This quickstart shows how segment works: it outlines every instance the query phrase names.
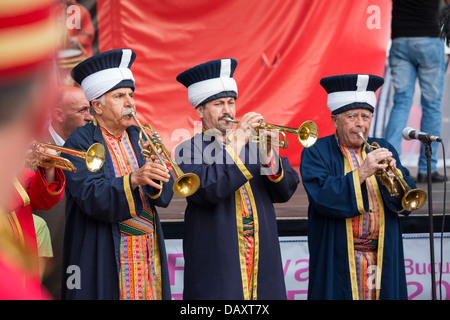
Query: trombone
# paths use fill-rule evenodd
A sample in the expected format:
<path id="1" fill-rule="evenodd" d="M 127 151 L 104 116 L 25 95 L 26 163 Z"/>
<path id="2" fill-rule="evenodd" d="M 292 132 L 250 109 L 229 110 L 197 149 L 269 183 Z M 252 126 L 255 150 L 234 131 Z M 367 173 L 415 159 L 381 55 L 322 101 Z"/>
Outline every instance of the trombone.
<path id="1" fill-rule="evenodd" d="M 39 156 L 40 155 L 44 157 L 44 159 L 40 161 L 36 158 L 31 161 L 31 165 L 44 165 L 53 167 L 72 172 L 76 172 L 77 169 L 70 160 L 67 159 L 60 156 L 60 153 L 65 153 L 85 160 L 86 166 L 89 171 L 94 172 L 98 171 L 103 166 L 105 158 L 105 151 L 104 146 L 100 143 L 95 143 L 89 147 L 87 151 L 85 151 L 63 147 L 51 144 L 39 142 L 35 142 L 33 145 L 35 154 Z M 39 151 L 40 147 L 57 151 L 57 155 L 55 155 Z"/>
<path id="2" fill-rule="evenodd" d="M 289 133 L 297 135 L 298 141 L 303 147 L 308 148 L 314 145 L 317 140 L 318 136 L 318 128 L 316 124 L 312 121 L 308 120 L 308 121 L 303 122 L 299 128 L 294 128 L 271 124 L 263 122 L 259 122 L 259 128 L 266 129 L 273 129 L 278 130 L 280 135 L 282 138 L 278 143 L 278 147 L 285 149 L 288 147 L 288 141 L 286 137 L 285 133 Z M 229 122 L 235 123 L 239 123 L 239 120 L 235 120 L 229 117 L 224 119 Z M 255 142 L 260 142 L 258 137 L 256 137 Z"/>
<path id="3" fill-rule="evenodd" d="M 150 124 L 142 125 L 136 116 L 136 112 L 132 110 L 131 114 L 140 128 L 139 139 L 139 145 L 141 148 L 141 154 L 145 157 L 149 158 L 152 151 L 143 147 L 144 141 L 142 137 L 144 135 L 146 139 L 150 143 L 150 147 L 156 155 L 163 166 L 164 165 L 167 169 L 166 160 L 165 162 L 157 150 L 157 146 L 160 147 L 167 160 L 174 172 L 176 178 L 173 187 L 173 193 L 180 197 L 186 197 L 191 195 L 196 192 L 200 185 L 200 179 L 195 173 L 184 173 L 173 160 L 169 152 L 161 140 L 158 134 Z M 150 137 L 146 130 L 147 129 L 151 132 L 152 136 Z"/>
<path id="4" fill-rule="evenodd" d="M 403 196 L 401 202 L 403 209 L 408 211 L 412 211 L 417 210 L 423 207 L 427 200 L 427 196 L 426 192 L 420 189 L 412 189 L 406 182 L 402 176 L 399 172 L 399 170 L 389 165 L 390 159 L 385 159 L 379 162 L 381 163 L 388 164 L 388 168 L 394 173 L 394 177 L 392 179 L 386 169 L 378 169 L 375 175 L 378 176 L 383 185 L 386 187 L 390 194 L 390 195 L 395 197 L 399 195 L 399 191 L 395 185 L 395 181 L 397 181 L 403 190 Z M 369 152 L 374 150 L 380 148 L 379 144 L 376 142 L 374 142 L 370 145 L 365 139 L 362 132 L 359 132 L 358 134 L 368 148 Z"/>

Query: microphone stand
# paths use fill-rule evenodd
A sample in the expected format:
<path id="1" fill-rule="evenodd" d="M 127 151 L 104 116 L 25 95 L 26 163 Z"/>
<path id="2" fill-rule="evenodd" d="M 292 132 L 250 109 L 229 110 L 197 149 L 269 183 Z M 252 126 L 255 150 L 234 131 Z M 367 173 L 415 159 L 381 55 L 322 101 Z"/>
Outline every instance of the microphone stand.
<path id="1" fill-rule="evenodd" d="M 435 271 L 435 267 L 434 244 L 434 233 L 433 220 L 432 197 L 432 190 L 431 167 L 431 157 L 432 153 L 431 142 L 427 141 L 429 142 L 424 142 L 425 148 L 425 155 L 427 159 L 427 174 L 428 196 L 429 225 L 430 247 L 430 256 L 431 266 L 430 264 L 432 295 L 432 300 L 436 300 L 436 292 Z"/>

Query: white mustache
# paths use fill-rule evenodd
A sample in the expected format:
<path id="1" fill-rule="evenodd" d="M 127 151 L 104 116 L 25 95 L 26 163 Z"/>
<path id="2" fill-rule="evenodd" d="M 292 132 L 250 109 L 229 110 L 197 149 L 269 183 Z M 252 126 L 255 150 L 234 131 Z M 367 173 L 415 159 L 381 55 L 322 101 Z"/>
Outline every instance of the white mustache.
<path id="1" fill-rule="evenodd" d="M 127 108 L 122 114 L 121 116 L 123 117 L 131 115 L 134 111 L 134 109 L 132 108 Z"/>

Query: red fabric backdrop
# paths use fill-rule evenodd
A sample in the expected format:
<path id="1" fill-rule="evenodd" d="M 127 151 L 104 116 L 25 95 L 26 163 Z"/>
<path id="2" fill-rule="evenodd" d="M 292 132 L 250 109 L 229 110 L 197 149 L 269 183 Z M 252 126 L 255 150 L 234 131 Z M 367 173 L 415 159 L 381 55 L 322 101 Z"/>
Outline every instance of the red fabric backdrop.
<path id="1" fill-rule="evenodd" d="M 297 127 L 306 120 L 312 120 L 318 125 L 320 137 L 334 132 L 326 102 L 326 93 L 319 84 L 321 77 L 345 73 L 367 73 L 383 76 L 386 56 L 386 49 L 390 35 L 391 0 L 279 0 L 230 0 L 222 1 L 200 0 L 157 0 L 137 1 L 115 0 L 97 0 L 99 51 L 125 47 L 133 49 L 138 54 L 132 68 L 136 81 L 136 105 L 141 122 L 150 122 L 160 134 L 169 150 L 201 129 L 194 109 L 188 102 L 186 89 L 175 79 L 177 74 L 194 65 L 214 59 L 233 57 L 239 62 L 234 76 L 238 84 L 237 118 L 249 111 L 261 112 L 267 122 L 286 126 Z M 288 156 L 294 166 L 299 166 L 302 147 L 298 143 L 294 135 L 289 134 L 289 149 L 280 151 L 283 156 Z"/>

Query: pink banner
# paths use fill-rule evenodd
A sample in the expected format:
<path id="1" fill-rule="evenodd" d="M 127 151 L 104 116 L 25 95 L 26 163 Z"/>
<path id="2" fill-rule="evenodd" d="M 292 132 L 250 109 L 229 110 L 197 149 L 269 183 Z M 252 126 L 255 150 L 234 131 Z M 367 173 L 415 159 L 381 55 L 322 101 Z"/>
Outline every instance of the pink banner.
<path id="1" fill-rule="evenodd" d="M 407 282 L 408 300 L 431 300 L 432 295 L 430 258 L 429 243 L 429 234 L 403 234 L 405 266 L 405 271 Z M 288 300 L 306 300 L 308 292 L 309 270 L 309 255 L 307 237 L 304 236 L 300 237 L 280 237 L 280 245 L 286 290 Z M 450 234 L 443 234 L 443 240 L 441 244 L 440 235 L 434 235 L 435 249 L 435 264 L 436 296 L 438 300 L 450 300 L 450 258 L 444 252 L 443 259 L 441 259 L 440 250 L 442 244 L 446 248 L 450 243 Z M 184 271 L 184 260 L 182 248 L 182 240 L 166 240 L 166 249 L 167 251 L 172 294 L 172 298 L 176 300 L 182 300 Z M 443 285 L 438 285 L 441 279 Z"/>

